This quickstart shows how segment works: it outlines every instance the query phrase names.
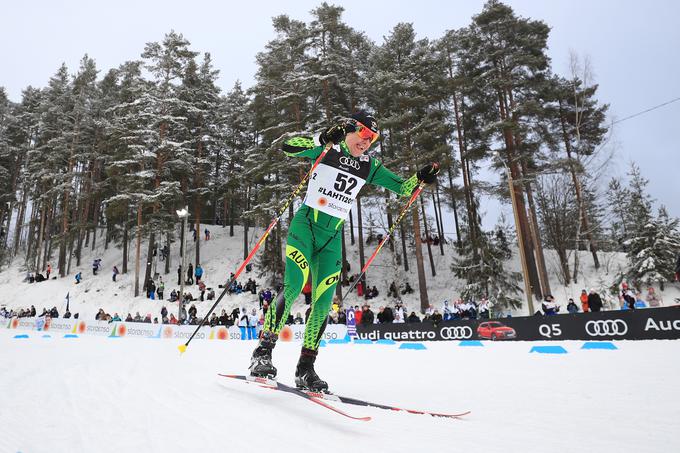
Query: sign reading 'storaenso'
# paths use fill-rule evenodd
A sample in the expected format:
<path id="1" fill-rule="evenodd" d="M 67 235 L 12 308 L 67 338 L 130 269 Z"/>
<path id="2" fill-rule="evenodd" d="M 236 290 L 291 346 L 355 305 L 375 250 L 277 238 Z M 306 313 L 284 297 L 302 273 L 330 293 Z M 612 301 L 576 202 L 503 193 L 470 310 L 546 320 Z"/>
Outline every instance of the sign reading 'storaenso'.
<path id="1" fill-rule="evenodd" d="M 377 324 L 369 326 L 360 325 L 356 328 L 359 338 L 372 340 L 389 339 L 398 341 L 431 340 L 522 340 L 526 341 L 539 340 L 633 340 L 656 339 L 680 339 L 680 306 L 629 311 L 615 311 L 592 313 L 567 314 L 552 316 L 536 316 L 481 320 L 460 320 L 443 322 L 436 326 L 429 322 L 410 324 Z"/>
<path id="2" fill-rule="evenodd" d="M 367 155 L 356 158 L 344 155 L 341 151 L 334 148 L 327 153 L 310 178 L 304 203 L 308 206 L 343 220 L 347 218 L 351 209 L 353 202 L 369 176 L 371 165 L 371 160 Z"/>

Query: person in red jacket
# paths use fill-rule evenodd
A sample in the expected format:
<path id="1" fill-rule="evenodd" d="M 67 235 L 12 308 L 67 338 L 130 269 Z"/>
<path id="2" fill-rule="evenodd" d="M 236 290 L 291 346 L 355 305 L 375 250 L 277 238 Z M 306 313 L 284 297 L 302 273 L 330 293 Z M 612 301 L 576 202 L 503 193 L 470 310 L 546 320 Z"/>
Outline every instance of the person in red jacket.
<path id="1" fill-rule="evenodd" d="M 361 322 L 362 316 L 363 313 L 361 309 L 360 310 L 358 304 L 354 309 L 356 326 L 357 324 L 358 326 Z"/>
<path id="2" fill-rule="evenodd" d="M 580 300 L 582 305 L 582 309 L 584 313 L 589 312 L 588 296 L 587 292 L 584 288 L 580 296 Z"/>

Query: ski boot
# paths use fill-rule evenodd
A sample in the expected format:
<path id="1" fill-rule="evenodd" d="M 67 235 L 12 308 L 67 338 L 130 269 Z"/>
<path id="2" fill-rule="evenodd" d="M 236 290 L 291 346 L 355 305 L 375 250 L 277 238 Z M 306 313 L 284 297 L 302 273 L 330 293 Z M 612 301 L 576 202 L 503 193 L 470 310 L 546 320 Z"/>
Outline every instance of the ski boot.
<path id="1" fill-rule="evenodd" d="M 272 351 L 279 336 L 272 332 L 263 332 L 257 348 L 253 352 L 251 359 L 251 364 L 249 368 L 251 376 L 272 379 L 276 379 L 277 370 L 272 363 Z"/>
<path id="2" fill-rule="evenodd" d="M 296 369 L 295 380 L 296 386 L 300 389 L 315 392 L 321 392 L 328 393 L 328 384 L 318 376 L 314 369 L 314 363 L 318 352 L 310 349 L 302 348 L 300 358 Z"/>

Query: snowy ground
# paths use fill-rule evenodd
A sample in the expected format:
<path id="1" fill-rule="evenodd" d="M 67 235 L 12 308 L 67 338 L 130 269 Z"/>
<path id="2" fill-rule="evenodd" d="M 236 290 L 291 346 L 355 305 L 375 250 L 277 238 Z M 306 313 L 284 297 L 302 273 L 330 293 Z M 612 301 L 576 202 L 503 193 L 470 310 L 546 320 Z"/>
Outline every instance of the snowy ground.
<path id="1" fill-rule="evenodd" d="M 541 355 L 527 353 L 534 342 L 485 343 L 484 347 L 459 347 L 456 342 L 427 343 L 427 351 L 400 350 L 391 345 L 329 345 L 321 350 L 317 370 L 337 393 L 413 408 L 446 412 L 472 410 L 465 420 L 452 420 L 352 406 L 341 407 L 354 415 L 372 415 L 372 422 L 352 421 L 296 397 L 218 378 L 216 372 L 244 373 L 253 341 L 195 341 L 181 358 L 175 340 L 115 339 L 88 336 L 72 339 L 42 337 L 43 333 L 0 329 L 0 452 L 189 452 L 253 451 L 257 448 L 287 452 L 367 452 L 400 451 L 521 452 L 662 452 L 680 451 L 676 422 L 680 416 L 680 387 L 676 384 L 680 370 L 679 341 L 618 342 L 616 351 L 580 350 L 581 342 L 563 342 L 568 355 Z M 277 347 L 275 358 L 282 382 L 291 382 L 299 344 L 285 343 Z M 28 333 L 29 339 L 13 339 L 17 333 Z"/>

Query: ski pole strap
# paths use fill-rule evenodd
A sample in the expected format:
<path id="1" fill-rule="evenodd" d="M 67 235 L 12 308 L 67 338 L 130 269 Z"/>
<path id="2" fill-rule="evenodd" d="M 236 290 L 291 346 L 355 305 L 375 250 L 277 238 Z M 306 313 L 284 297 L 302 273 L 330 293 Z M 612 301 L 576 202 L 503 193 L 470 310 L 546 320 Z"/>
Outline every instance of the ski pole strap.
<path id="1" fill-rule="evenodd" d="M 345 301 L 345 299 L 362 279 L 365 274 L 367 269 L 375 258 L 384 245 L 391 237 L 398 224 L 400 223 L 411 206 L 423 190 L 426 184 L 425 182 L 421 182 L 414 192 L 412 194 L 409 200 L 400 213 L 396 220 L 394 221 L 387 234 L 378 245 L 376 249 L 363 267 L 359 276 L 354 281 L 344 295 L 341 300 Z"/>
<path id="2" fill-rule="evenodd" d="M 185 352 L 189 344 L 196 334 L 205 323 L 208 318 L 217 306 L 232 284 L 236 280 L 264 242 L 273 228 L 274 228 L 290 204 L 299 193 L 311 175 L 316 169 L 329 150 L 333 147 L 333 142 L 328 142 L 310 169 L 298 185 L 285 202 L 285 203 L 260 239 L 255 245 L 248 255 L 228 282 L 220 295 L 198 325 L 186 343 L 178 347 L 181 353 Z"/>

